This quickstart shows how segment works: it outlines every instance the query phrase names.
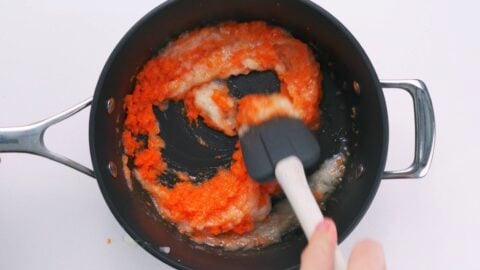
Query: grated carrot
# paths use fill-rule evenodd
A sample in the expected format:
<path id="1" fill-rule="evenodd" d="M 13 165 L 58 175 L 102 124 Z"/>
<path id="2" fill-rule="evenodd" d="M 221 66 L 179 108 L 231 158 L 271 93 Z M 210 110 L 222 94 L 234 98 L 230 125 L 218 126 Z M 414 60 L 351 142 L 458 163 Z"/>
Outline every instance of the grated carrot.
<path id="1" fill-rule="evenodd" d="M 265 218 L 270 208 L 270 196 L 279 193 L 280 189 L 277 183 L 259 184 L 249 177 L 243 159 L 239 144 L 232 156 L 232 162 L 229 169 L 219 169 L 216 175 L 199 185 L 187 180 L 188 176 L 178 171 L 179 182 L 172 188 L 164 187 L 157 181 L 167 167 L 161 152 L 165 144 L 159 136 L 160 128 L 155 118 L 152 107 L 168 101 L 183 101 L 185 106 L 185 117 L 195 123 L 202 114 L 195 104 L 195 88 L 215 80 L 224 80 L 232 75 L 245 74 L 253 70 L 275 70 L 281 82 L 281 93 L 275 95 L 288 101 L 291 107 L 272 108 L 276 104 L 272 96 L 250 95 L 232 103 L 228 91 L 215 91 L 211 98 L 221 112 L 236 113 L 237 126 L 257 124 L 275 116 L 286 115 L 300 118 L 312 128 L 318 126 L 318 105 L 321 98 L 321 76 L 320 69 L 307 45 L 297 40 L 280 28 L 267 25 L 263 22 L 237 23 L 231 22 L 203 28 L 181 35 L 178 39 L 172 42 L 156 57 L 147 62 L 137 76 L 134 91 L 125 98 L 126 117 L 122 136 L 124 153 L 133 161 L 137 178 L 150 193 L 156 202 L 162 215 L 191 235 L 206 233 L 212 235 L 230 232 L 238 234 L 242 234 L 252 230 L 256 222 Z M 206 125 L 221 130 L 213 119 L 204 118 Z M 146 145 L 136 139 L 138 135 L 148 136 Z M 224 133 L 231 136 L 235 130 L 223 129 Z M 265 114 L 267 108 L 271 108 L 270 113 Z"/>

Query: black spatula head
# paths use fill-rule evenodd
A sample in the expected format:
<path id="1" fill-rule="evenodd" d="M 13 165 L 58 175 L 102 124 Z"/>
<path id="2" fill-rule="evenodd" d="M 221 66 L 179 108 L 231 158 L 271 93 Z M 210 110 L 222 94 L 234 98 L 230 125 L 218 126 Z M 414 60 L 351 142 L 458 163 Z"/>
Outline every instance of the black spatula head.
<path id="1" fill-rule="evenodd" d="M 241 145 L 246 167 L 250 176 L 254 179 L 260 182 L 268 181 L 275 178 L 275 166 L 281 160 L 289 156 L 297 156 L 302 162 L 305 168 L 309 168 L 317 163 L 320 157 L 320 147 L 317 141 L 311 132 L 304 124 L 301 120 L 283 117 L 273 119 L 257 126 L 252 127 L 244 134 L 240 138 Z"/>

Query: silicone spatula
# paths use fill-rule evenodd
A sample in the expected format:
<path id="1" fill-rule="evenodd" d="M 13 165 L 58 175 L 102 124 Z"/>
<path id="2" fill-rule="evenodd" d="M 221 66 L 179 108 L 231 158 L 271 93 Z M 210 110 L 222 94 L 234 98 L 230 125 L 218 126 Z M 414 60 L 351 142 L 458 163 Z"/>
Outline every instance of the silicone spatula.
<path id="1" fill-rule="evenodd" d="M 307 238 L 310 239 L 317 224 L 323 220 L 323 215 L 308 185 L 304 169 L 310 167 L 318 162 L 320 155 L 320 148 L 314 136 L 301 120 L 283 117 L 273 119 L 256 126 L 251 127 L 239 137 L 247 170 L 250 176 L 257 181 L 262 182 L 277 179 L 292 207 Z M 335 270 L 346 270 L 346 265 L 342 256 L 337 246 L 335 257 Z"/>

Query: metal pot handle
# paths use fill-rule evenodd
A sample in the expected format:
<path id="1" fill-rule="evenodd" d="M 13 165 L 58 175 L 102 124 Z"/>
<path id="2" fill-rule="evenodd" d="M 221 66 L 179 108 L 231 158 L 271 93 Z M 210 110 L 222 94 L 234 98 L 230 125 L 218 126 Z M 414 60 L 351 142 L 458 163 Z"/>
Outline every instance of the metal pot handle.
<path id="1" fill-rule="evenodd" d="M 431 99 L 426 86 L 422 80 L 382 80 L 381 83 L 382 88 L 393 88 L 405 90 L 410 94 L 413 100 L 415 120 L 415 151 L 413 163 L 407 168 L 403 170 L 393 171 L 386 171 L 382 174 L 384 179 L 403 178 L 420 178 L 426 176 L 432 161 L 435 138 L 435 124 L 434 113 Z"/>
<path id="2" fill-rule="evenodd" d="M 415 178 L 424 177 L 428 171 L 432 161 L 435 137 L 435 122 L 432 102 L 426 86 L 421 80 L 382 80 L 381 83 L 382 88 L 394 88 L 406 90 L 412 97 L 414 106 L 415 120 L 415 153 L 413 163 L 407 169 L 396 171 L 386 171 L 383 175 L 383 179 L 402 178 Z M 95 177 L 93 170 L 68 158 L 49 150 L 44 143 L 44 132 L 51 126 L 77 113 L 90 105 L 92 101 L 92 97 L 73 107 L 59 114 L 30 125 L 24 126 L 5 128 L 0 128 L 0 152 L 21 152 L 34 154 L 45 157 L 63 164 L 92 177 Z"/>
<path id="3" fill-rule="evenodd" d="M 73 107 L 63 112 L 39 122 L 24 126 L 4 128 L 0 128 L 0 152 L 15 152 L 28 153 L 42 156 L 66 165 L 83 173 L 91 177 L 95 177 L 94 171 L 87 167 L 59 154 L 50 151 L 44 144 L 44 133 L 49 127 L 77 113 L 92 104 L 92 98 L 88 98 L 88 99 Z"/>

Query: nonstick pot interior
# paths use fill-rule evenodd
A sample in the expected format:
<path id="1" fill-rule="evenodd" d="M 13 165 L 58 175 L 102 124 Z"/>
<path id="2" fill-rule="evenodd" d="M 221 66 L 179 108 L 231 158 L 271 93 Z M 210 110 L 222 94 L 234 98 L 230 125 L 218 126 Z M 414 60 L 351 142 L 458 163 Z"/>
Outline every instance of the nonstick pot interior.
<path id="1" fill-rule="evenodd" d="M 170 41 L 185 31 L 223 21 L 238 21 L 263 20 L 285 28 L 296 37 L 310 45 L 322 66 L 324 97 L 321 106 L 322 113 L 321 128 L 316 134 L 322 148 L 322 159 L 326 159 L 347 146 L 349 154 L 346 174 L 341 186 L 326 203 L 326 215 L 333 217 L 337 224 L 340 240 L 344 239 L 356 225 L 367 209 L 377 189 L 385 164 L 388 135 L 385 104 L 376 74 L 364 52 L 347 30 L 330 15 L 320 8 L 309 2 L 294 0 L 250 0 L 234 1 L 212 0 L 205 1 L 191 0 L 178 0 L 165 3 L 148 14 L 129 31 L 116 47 L 105 66 L 96 89 L 90 117 L 90 147 L 94 167 L 100 188 L 111 211 L 132 238 L 154 256 L 175 267 L 185 269 L 287 269 L 298 267 L 301 251 L 307 242 L 300 231 L 290 233 L 279 243 L 256 250 L 230 252 L 195 244 L 158 216 L 147 194 L 136 184 L 132 193 L 127 187 L 121 161 L 122 150 L 121 135 L 124 116 L 123 98 L 133 90 L 134 78 L 143 64 Z M 174 134 L 183 126 L 177 121 L 167 121 L 161 126 Z M 113 99 L 116 105 L 113 111 L 108 112 L 106 103 Z M 116 167 L 117 173 L 111 174 L 112 166 Z M 178 140 L 179 147 L 183 141 Z"/>

